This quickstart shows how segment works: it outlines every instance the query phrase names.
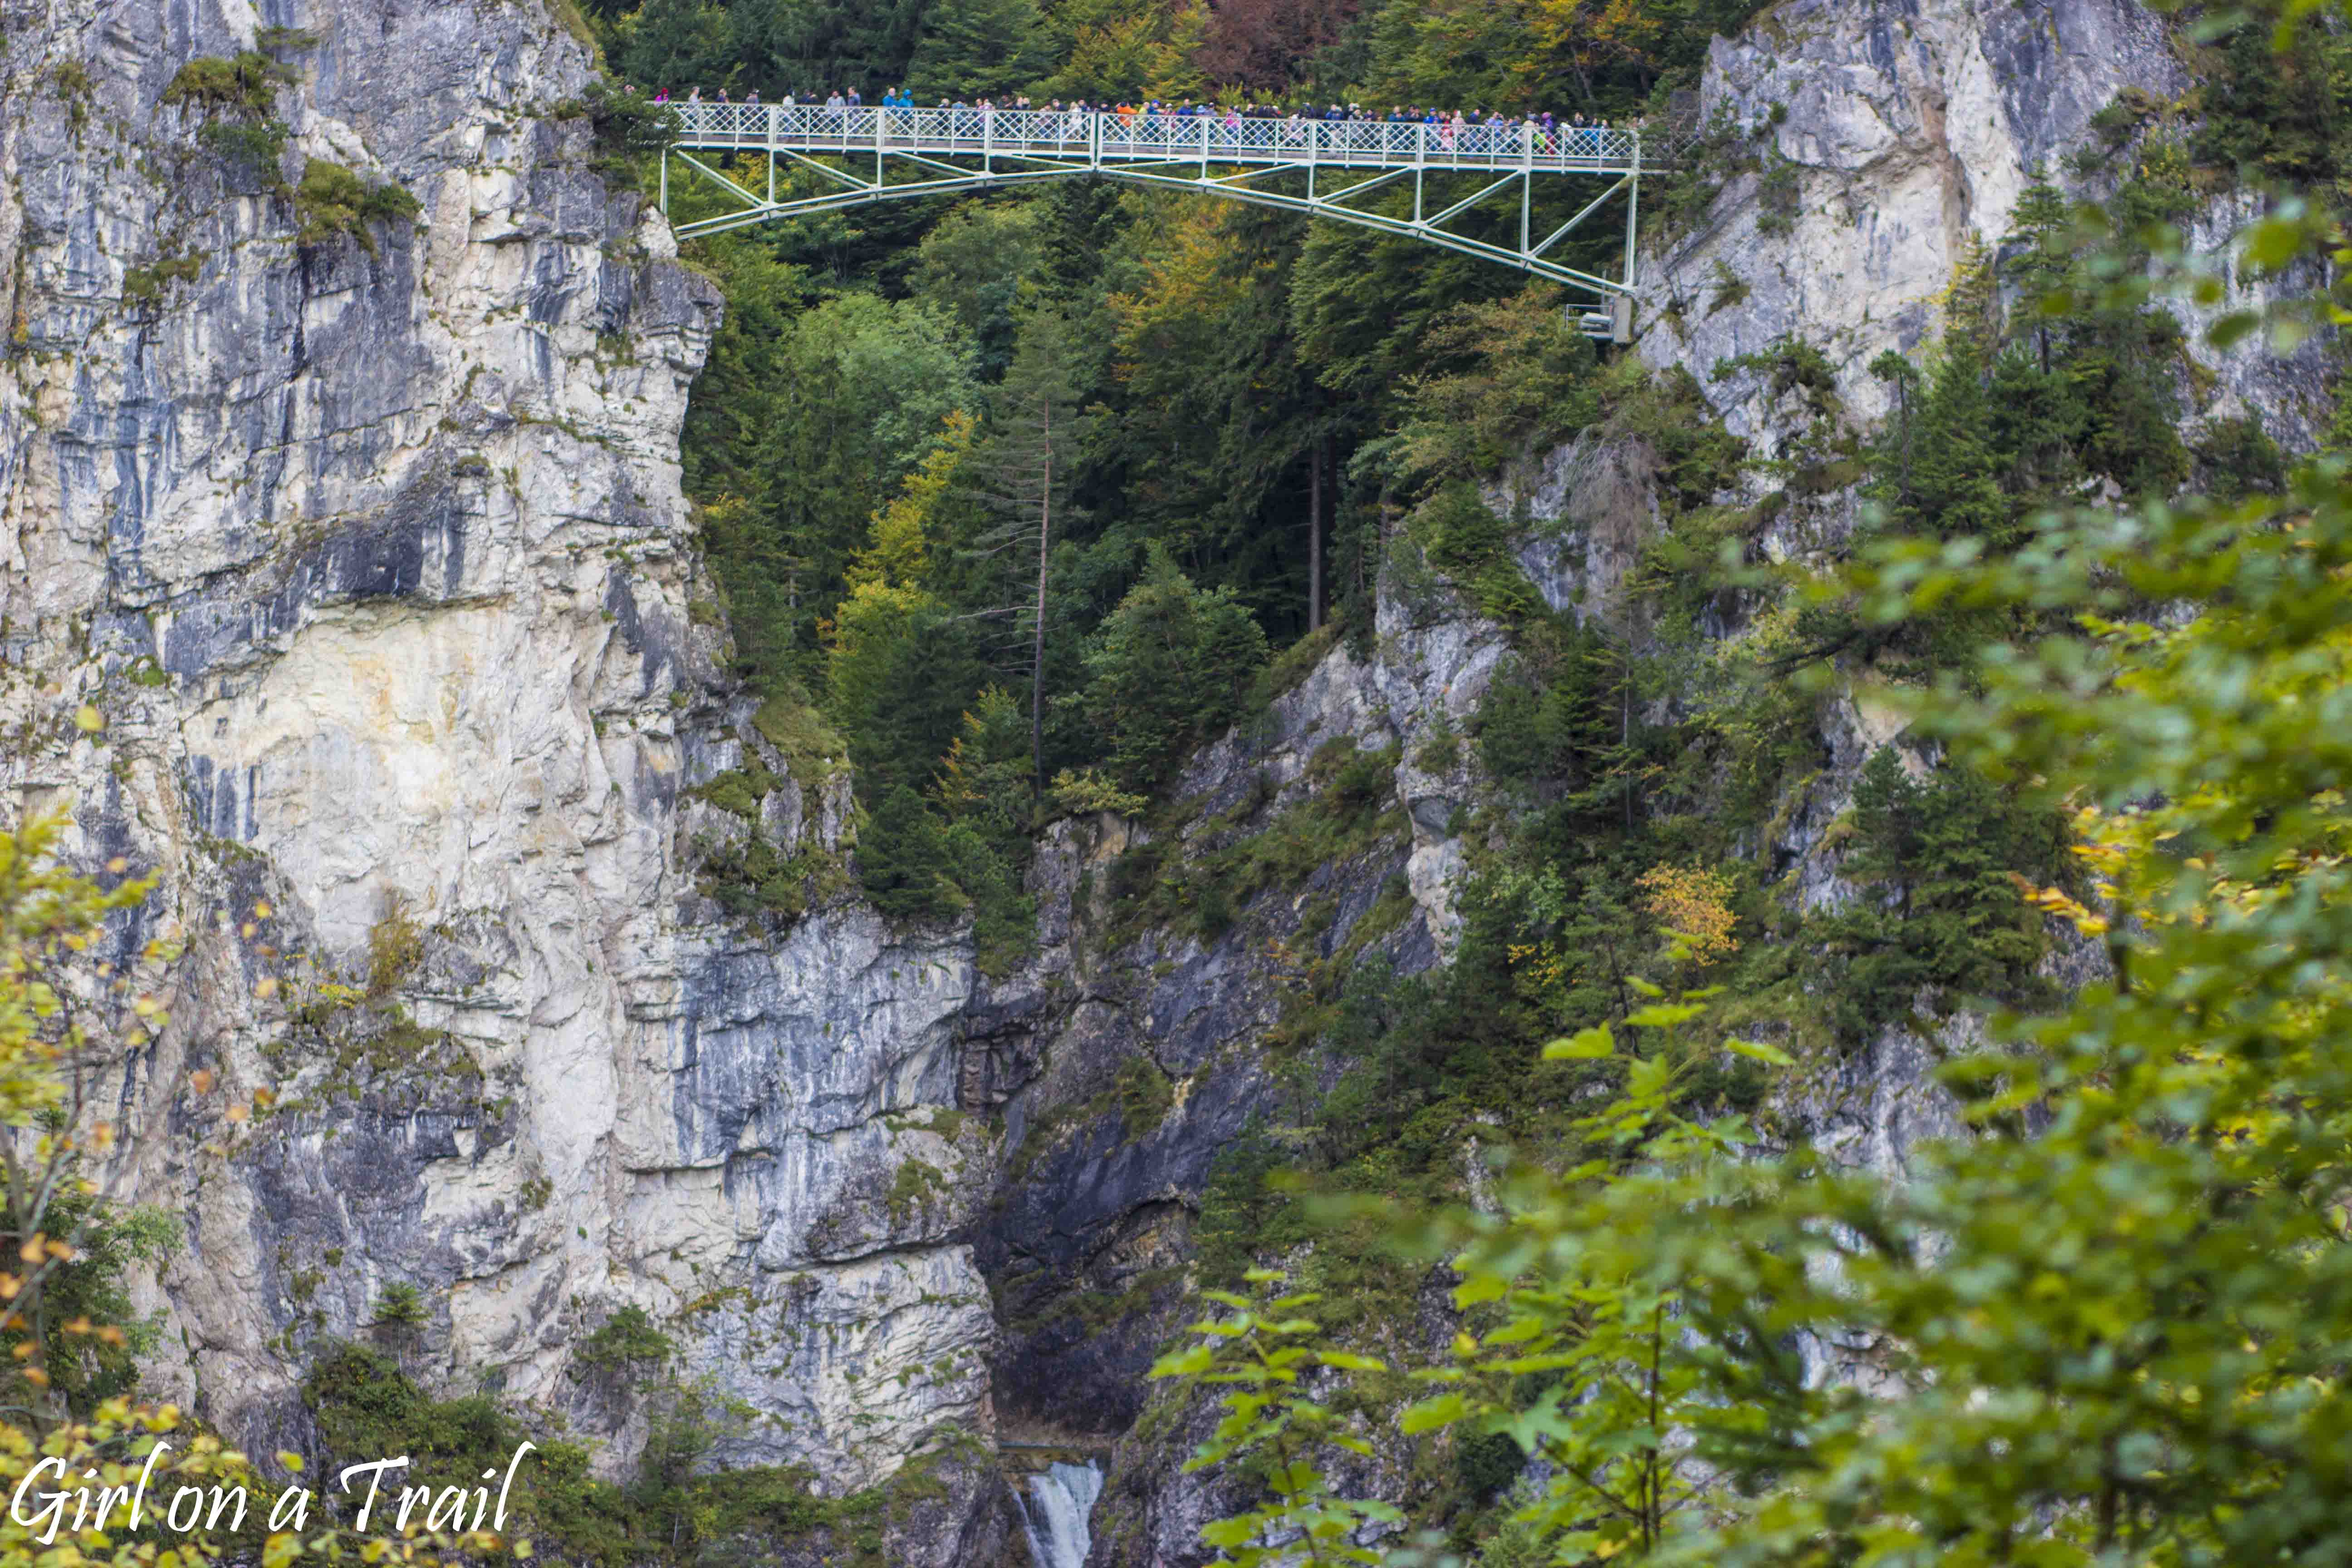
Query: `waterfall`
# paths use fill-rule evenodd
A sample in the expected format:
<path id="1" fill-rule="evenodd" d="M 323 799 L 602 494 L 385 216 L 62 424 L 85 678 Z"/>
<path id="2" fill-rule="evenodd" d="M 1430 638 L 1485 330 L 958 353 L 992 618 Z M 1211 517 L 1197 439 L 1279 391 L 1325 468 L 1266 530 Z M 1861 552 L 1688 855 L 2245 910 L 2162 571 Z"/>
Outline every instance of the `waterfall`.
<path id="1" fill-rule="evenodd" d="M 1031 1556 L 1037 1568 L 1082 1568 L 1090 1548 L 1089 1514 L 1103 1487 L 1104 1476 L 1091 1462 L 1081 1466 L 1055 1461 L 1047 1469 L 1030 1478 L 1025 1494 L 1016 1489 Z"/>

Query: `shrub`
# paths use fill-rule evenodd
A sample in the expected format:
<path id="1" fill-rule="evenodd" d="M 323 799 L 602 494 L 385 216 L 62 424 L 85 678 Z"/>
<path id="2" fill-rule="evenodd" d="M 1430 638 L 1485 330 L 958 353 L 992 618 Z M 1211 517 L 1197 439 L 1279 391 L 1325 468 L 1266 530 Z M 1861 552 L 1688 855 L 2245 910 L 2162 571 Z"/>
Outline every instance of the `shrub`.
<path id="1" fill-rule="evenodd" d="M 1834 1012 L 1847 1039 L 1858 1042 L 1882 1026 L 1904 1019 L 1923 986 L 1958 994 L 1995 994 L 2017 1000 L 2047 987 L 2032 972 L 2044 949 L 2043 921 L 2018 894 L 2019 876 L 2042 886 L 2061 874 L 2063 831 L 2054 813 L 2012 802 L 1971 768 L 1948 767 L 1915 781 L 1890 746 L 1873 754 L 1856 785 L 1853 811 L 1853 840 L 1841 870 L 1868 895 L 1821 921 Z"/>
<path id="2" fill-rule="evenodd" d="M 284 121 L 274 119 L 257 121 L 223 119 L 207 121 L 198 132 L 198 142 L 235 171 L 253 179 L 268 175 L 274 183 L 279 159 L 290 132 Z"/>
<path id="3" fill-rule="evenodd" d="M 591 1367 L 608 1367 L 666 1363 L 677 1352 L 676 1342 L 656 1328 L 644 1308 L 632 1304 L 622 1307 L 583 1341 L 575 1359 Z"/>
<path id="4" fill-rule="evenodd" d="M 421 964 L 424 954 L 423 931 L 410 913 L 406 897 L 395 890 L 387 892 L 383 902 L 384 913 L 370 930 L 367 995 L 380 998 L 395 990 Z"/>
<path id="5" fill-rule="evenodd" d="M 1759 233 L 1769 236 L 1784 236 L 1792 231 L 1799 211 L 1801 188 L 1798 166 L 1769 147 L 1763 156 L 1763 171 L 1758 192 L 1759 215 L 1757 224 Z"/>
<path id="6" fill-rule="evenodd" d="M 591 122 L 594 153 L 592 166 L 598 174 L 615 186 L 634 188 L 639 184 L 644 155 L 658 150 L 675 126 L 675 114 L 637 93 L 617 91 L 601 79 L 590 82 L 583 109 Z"/>
<path id="7" fill-rule="evenodd" d="M 700 799 L 731 814 L 753 822 L 759 819 L 763 800 L 778 785 L 776 778 L 755 760 L 745 767 L 719 773 L 704 784 L 687 792 L 690 797 Z"/>
<path id="8" fill-rule="evenodd" d="M 274 180 L 289 128 L 273 113 L 278 87 L 292 79 L 290 70 L 257 49 L 233 58 L 200 57 L 186 63 L 165 88 L 163 103 L 192 109 L 205 118 L 196 133 L 198 143 L 233 170 Z"/>
<path id="9" fill-rule="evenodd" d="M 1113 1080 L 1125 1138 L 1129 1142 L 1139 1142 L 1159 1128 L 1174 1104 L 1173 1089 L 1166 1074 L 1147 1057 L 1131 1057 L 1121 1063 Z"/>
<path id="10" fill-rule="evenodd" d="M 230 112 L 266 119 L 274 109 L 278 87 L 292 79 L 290 71 L 266 54 L 255 49 L 232 58 L 197 57 L 184 64 L 166 87 L 162 100 L 165 105 L 193 107 L 205 113 Z"/>
<path id="11" fill-rule="evenodd" d="M 1128 817 L 1139 816 L 1148 804 L 1144 796 L 1123 791 L 1098 769 L 1089 767 L 1077 770 L 1061 770 L 1055 777 L 1050 793 L 1056 809 L 1075 816 L 1106 811 Z"/>
<path id="12" fill-rule="evenodd" d="M 204 258 L 197 253 L 173 250 L 160 256 L 152 265 L 127 269 L 121 294 L 126 306 L 142 307 L 158 304 L 173 282 L 193 282 L 200 274 Z"/>
<path id="13" fill-rule="evenodd" d="M 969 905 L 969 899 L 941 872 L 945 855 L 942 827 L 912 790 L 901 784 L 889 792 L 873 811 L 858 837 L 857 862 L 866 897 L 883 915 L 895 921 L 940 923 L 953 920 Z"/>
<path id="14" fill-rule="evenodd" d="M 304 247 L 322 244 L 341 234 L 355 237 L 371 257 L 378 253 L 369 226 L 378 221 L 413 220 L 422 208 L 416 199 L 399 184 L 389 183 L 371 186 L 349 168 L 325 160 L 312 160 L 306 165 L 294 196 L 295 212 L 300 225 L 297 238 Z"/>

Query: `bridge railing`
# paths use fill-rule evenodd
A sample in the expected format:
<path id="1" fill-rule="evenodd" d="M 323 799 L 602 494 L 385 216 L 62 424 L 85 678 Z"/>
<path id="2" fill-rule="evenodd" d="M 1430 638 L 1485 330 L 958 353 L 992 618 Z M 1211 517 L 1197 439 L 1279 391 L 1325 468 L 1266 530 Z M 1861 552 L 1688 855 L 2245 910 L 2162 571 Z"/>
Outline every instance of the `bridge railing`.
<path id="1" fill-rule="evenodd" d="M 1660 167 L 1671 148 L 1646 147 L 1637 129 L 1593 126 L 1544 128 L 1534 123 L 1451 124 L 1083 110 L 692 103 L 670 104 L 679 145 L 842 154 L 893 151 L 961 155 L 1087 159 L 1090 163 L 1196 160 L 1227 163 L 1325 163 L 1359 166 L 1603 172 Z"/>

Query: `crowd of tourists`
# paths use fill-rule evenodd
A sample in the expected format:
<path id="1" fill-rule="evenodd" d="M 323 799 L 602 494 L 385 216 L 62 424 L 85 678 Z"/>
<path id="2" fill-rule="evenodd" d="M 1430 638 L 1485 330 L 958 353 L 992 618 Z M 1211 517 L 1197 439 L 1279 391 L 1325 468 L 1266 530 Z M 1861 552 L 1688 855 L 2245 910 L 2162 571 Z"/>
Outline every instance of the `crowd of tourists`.
<path id="1" fill-rule="evenodd" d="M 1243 120 L 1281 121 L 1287 138 L 1304 142 L 1307 127 L 1314 123 L 1408 124 L 1433 127 L 1440 147 L 1472 151 L 1528 144 L 1541 152 L 1570 151 L 1613 128 L 1608 121 L 1575 114 L 1563 118 L 1549 112 L 1517 116 L 1492 110 L 1467 110 L 1393 105 L 1383 114 L 1356 103 L 1296 104 L 1150 100 L 1096 104 L 1078 100 L 1034 101 L 1024 95 L 1000 100 L 940 99 L 933 108 L 945 110 L 1003 111 L 1066 118 L 1070 134 L 1085 135 L 1090 116 L 1115 117 L 1124 134 L 1142 141 L 1184 141 L 1175 121 L 1215 121 L 1237 135 Z M 815 107 L 843 114 L 866 106 L 858 89 L 835 89 L 822 99 L 787 93 L 772 102 L 782 107 Z M 675 100 L 667 88 L 653 92 L 651 101 L 661 106 L 762 105 L 756 89 L 738 100 L 721 88 L 706 99 L 698 87 Z M 903 87 L 888 89 L 876 105 L 887 110 L 925 108 Z M 1637 120 L 1619 129 L 1642 129 Z"/>

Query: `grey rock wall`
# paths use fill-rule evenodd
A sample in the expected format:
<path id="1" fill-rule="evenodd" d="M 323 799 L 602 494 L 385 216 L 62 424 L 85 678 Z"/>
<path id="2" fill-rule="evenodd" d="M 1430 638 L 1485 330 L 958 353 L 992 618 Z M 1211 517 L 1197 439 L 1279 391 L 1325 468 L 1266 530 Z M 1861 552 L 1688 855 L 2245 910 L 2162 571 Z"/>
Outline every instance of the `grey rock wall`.
<path id="1" fill-rule="evenodd" d="M 1793 335 L 1822 350 L 1838 372 L 1838 393 L 1857 420 L 1883 416 L 1888 394 L 1865 368 L 1884 350 L 1915 351 L 1940 331 L 1937 300 L 1972 254 L 2001 247 L 2021 195 L 2038 171 L 2087 196 L 2109 194 L 2113 174 L 2075 175 L 2068 156 L 2090 142 L 2090 118 L 2126 92 L 2158 103 L 2180 98 L 2192 85 L 2165 23 L 2134 0 L 1783 0 L 1711 49 L 1700 94 L 1700 123 L 1729 126 L 1744 153 L 1785 167 L 1784 184 L 1769 187 L 1760 170 L 1738 174 L 1689 229 L 1643 259 L 1643 325 L 1639 352 L 1654 365 L 1681 364 L 1706 384 L 1731 429 L 1773 457 L 1790 428 L 1774 415 L 1763 374 L 1740 371 L 1717 383 L 1713 367 Z M 2224 353 L 2195 351 L 2214 376 L 2182 380 L 2192 422 L 2258 412 L 2283 444 L 2308 448 L 2327 420 L 2324 350 L 2315 344 L 2282 363 L 2252 342 Z M 2189 247 L 2228 280 L 2228 298 L 2211 312 L 2175 306 L 2194 325 L 2220 310 L 2259 308 L 2271 291 L 2230 266 L 2230 239 L 2252 208 L 2226 203 L 2190 226 Z"/>
<path id="2" fill-rule="evenodd" d="M 10 0 L 0 13 L 0 282 L 11 327 L 0 384 L 0 787 L 29 808 L 69 810 L 83 858 L 121 855 L 160 879 L 152 921 L 187 942 L 163 1045 L 125 1068 L 135 1124 L 168 1130 L 132 1146 L 131 1190 L 181 1216 L 189 1239 L 148 1304 L 167 1315 L 154 1384 L 262 1449 L 301 1434 L 294 1379 L 329 1338 L 380 1339 L 441 1392 L 488 1389 L 570 1415 L 623 1465 L 643 1415 L 572 1376 L 579 1338 L 623 1303 L 643 1304 L 684 1343 L 685 1363 L 762 1415 L 719 1459 L 807 1463 L 835 1490 L 873 1483 L 943 1426 L 987 1431 L 988 1298 L 961 1232 L 991 1163 L 988 1139 L 950 1119 L 970 953 L 954 936 L 902 940 L 855 904 L 819 909 L 786 932 L 729 920 L 697 889 L 698 843 L 763 831 L 783 850 L 845 851 L 842 782 L 793 781 L 730 689 L 678 484 L 677 430 L 720 304 L 709 284 L 677 266 L 665 226 L 593 173 L 585 51 L 536 0 L 199 0 L 184 5 Z M 160 101 L 185 61 L 252 48 L 263 26 L 298 27 L 275 110 L 291 132 L 278 168 L 241 172 L 201 143 L 202 112 Z M 278 183 L 322 158 L 410 194 L 419 217 L 306 238 Z M 754 827 L 686 792 L 750 761 L 782 777 Z M 370 1325 L 389 1285 L 420 1288 L 430 1322 L 394 1335 Z M 69 721 L 86 701 L 109 720 L 94 737 Z"/>

